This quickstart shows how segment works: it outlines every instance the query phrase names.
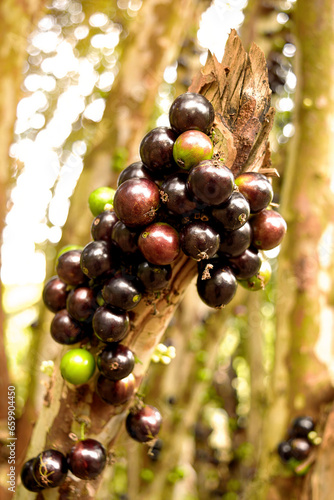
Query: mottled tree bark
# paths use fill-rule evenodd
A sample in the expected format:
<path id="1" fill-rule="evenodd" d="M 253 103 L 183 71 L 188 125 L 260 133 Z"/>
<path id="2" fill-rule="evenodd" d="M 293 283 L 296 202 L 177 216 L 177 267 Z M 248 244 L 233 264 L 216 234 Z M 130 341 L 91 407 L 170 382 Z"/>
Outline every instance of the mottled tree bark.
<path id="1" fill-rule="evenodd" d="M 17 0 L 3 0 L 0 5 L 0 133 L 0 247 L 2 243 L 2 235 L 5 223 L 5 217 L 8 210 L 9 193 L 13 182 L 14 169 L 9 157 L 9 149 L 13 139 L 13 133 L 16 116 L 16 107 L 20 97 L 23 71 L 23 66 L 26 59 L 26 51 L 27 37 L 41 16 L 45 5 L 44 0 L 37 0 L 33 2 L 21 2 Z M 0 283 L 0 363 L 1 367 L 0 388 L 0 439 L 6 441 L 8 434 L 7 424 L 8 390 L 10 379 L 7 368 L 7 361 L 5 349 L 4 330 L 5 317 L 2 305 L 3 287 Z M 6 487 L 0 486 L 0 495 L 4 500 L 12 496 Z M 6 453 L 2 454 L 1 461 L 1 469 L 7 471 L 7 462 Z"/>
<path id="2" fill-rule="evenodd" d="M 295 117 L 296 134 L 292 141 L 288 164 L 285 168 L 281 210 L 288 223 L 288 231 L 279 256 L 279 267 L 277 283 L 275 366 L 268 396 L 270 405 L 265 418 L 263 445 L 257 480 L 246 493 L 245 498 L 275 500 L 289 495 L 302 499 L 327 498 L 328 479 L 331 471 L 330 490 L 333 491 L 333 470 L 330 455 L 320 447 L 319 454 L 322 463 L 311 469 L 305 481 L 289 475 L 280 464 L 275 450 L 280 440 L 285 438 L 289 423 L 294 416 L 308 414 L 314 417 L 321 433 L 323 425 L 321 415 L 327 402 L 332 401 L 334 396 L 333 380 L 330 367 L 332 360 L 331 328 L 330 323 L 334 313 L 330 308 L 330 287 L 324 280 L 323 255 L 332 255 L 333 247 L 322 238 L 333 218 L 333 196 L 330 184 L 333 174 L 333 133 L 330 125 L 333 119 L 333 64 L 334 50 L 333 5 L 331 1 L 317 2 L 307 1 L 298 3 L 296 8 L 297 64 L 298 92 L 296 96 Z M 323 442 L 324 449 L 328 450 L 328 437 Z M 327 429 L 332 425 L 329 418 Z"/>

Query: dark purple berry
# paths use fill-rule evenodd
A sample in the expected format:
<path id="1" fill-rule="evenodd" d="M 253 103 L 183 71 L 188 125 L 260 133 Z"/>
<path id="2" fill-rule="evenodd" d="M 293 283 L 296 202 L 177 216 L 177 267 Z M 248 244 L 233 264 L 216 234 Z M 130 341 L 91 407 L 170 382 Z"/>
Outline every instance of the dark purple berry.
<path id="1" fill-rule="evenodd" d="M 104 348 L 97 356 L 97 366 L 101 373 L 107 378 L 111 380 L 119 380 L 128 376 L 133 370 L 135 363 L 134 353 L 126 346 L 118 343 L 113 343 Z"/>
<path id="2" fill-rule="evenodd" d="M 138 250 L 137 239 L 138 241 L 138 231 L 132 230 L 120 221 L 118 221 L 115 225 L 112 232 L 112 241 L 123 253 L 128 254 L 135 254 Z"/>
<path id="3" fill-rule="evenodd" d="M 287 463 L 292 457 L 292 447 L 289 441 L 284 441 L 280 442 L 277 448 L 277 452 L 279 456 L 284 463 Z"/>
<path id="4" fill-rule="evenodd" d="M 196 260 L 208 259 L 214 256 L 218 251 L 220 243 L 220 237 L 216 230 L 206 223 L 201 221 L 194 221 L 185 225 L 180 232 L 180 244 L 181 248 L 186 255 Z"/>
<path id="5" fill-rule="evenodd" d="M 42 298 L 45 305 L 51 312 L 55 313 L 66 307 L 66 301 L 68 293 L 67 286 L 58 276 L 53 276 L 48 280 L 44 286 Z"/>
<path id="6" fill-rule="evenodd" d="M 69 285 L 76 286 L 81 284 L 85 282 L 87 278 L 83 272 L 80 265 L 81 254 L 81 250 L 75 249 L 63 253 L 59 256 L 56 267 L 57 274 L 62 281 Z"/>
<path id="7" fill-rule="evenodd" d="M 154 182 L 144 178 L 136 179 L 130 179 L 122 183 L 116 190 L 114 198 L 114 209 L 119 219 L 126 225 L 130 227 L 136 227 L 145 225 L 151 223 L 155 217 L 160 204 L 160 195 L 158 186 Z"/>
<path id="8" fill-rule="evenodd" d="M 112 405 L 118 406 L 124 404 L 129 401 L 133 394 L 135 389 L 135 379 L 132 373 L 126 377 L 119 380 L 114 381 L 107 378 L 101 374 L 98 376 L 96 388 L 96 392 L 100 399 L 106 403 Z"/>
<path id="9" fill-rule="evenodd" d="M 237 289 L 237 281 L 230 268 L 223 266 L 213 266 L 209 271 L 209 277 L 206 278 L 206 274 L 203 273 L 199 274 L 197 281 L 197 291 L 199 296 L 206 305 L 213 308 L 220 308 L 228 304 L 233 298 Z"/>
<path id="10" fill-rule="evenodd" d="M 196 209 L 197 205 L 188 191 L 186 186 L 187 184 L 188 174 L 184 173 L 170 175 L 162 184 L 160 193 L 161 195 L 161 200 L 166 209 L 173 214 L 180 215 L 185 215 L 192 212 Z"/>
<path id="11" fill-rule="evenodd" d="M 149 405 L 145 405 L 140 408 L 134 409 L 128 413 L 126 420 L 126 429 L 130 437 L 135 440 L 142 443 L 150 441 L 156 437 L 159 433 L 162 421 L 162 416 L 158 409 L 153 406 Z"/>
<path id="12" fill-rule="evenodd" d="M 144 287 L 147 291 L 159 291 L 164 289 L 168 285 L 170 280 L 172 276 L 172 270 L 170 265 L 161 266 L 157 265 L 144 261 L 138 265 L 136 274 L 142 283 Z"/>
<path id="13" fill-rule="evenodd" d="M 91 225 L 91 233 L 93 240 L 98 241 L 104 241 L 109 244 L 110 242 L 112 230 L 115 224 L 119 220 L 115 212 L 110 210 L 106 211 L 102 212 L 97 216 L 94 219 Z"/>
<path id="14" fill-rule="evenodd" d="M 313 431 L 314 431 L 315 427 L 314 421 L 312 417 L 308 416 L 303 416 L 299 417 L 296 417 L 292 422 L 289 434 L 290 437 L 302 437 L 307 438 L 308 434 Z"/>
<path id="15" fill-rule="evenodd" d="M 22 467 L 20 475 L 23 486 L 28 490 L 33 492 L 37 492 L 41 491 L 45 488 L 44 487 L 39 485 L 36 480 L 33 473 L 33 466 L 35 461 L 35 457 L 25 462 L 23 466 Z"/>
<path id="16" fill-rule="evenodd" d="M 240 192 L 234 191 L 230 197 L 223 205 L 216 207 L 212 208 L 212 214 L 213 218 L 221 224 L 226 231 L 233 231 L 240 228 L 246 223 L 249 218 L 250 214 L 250 209 L 249 204 L 245 198 Z"/>
<path id="17" fill-rule="evenodd" d="M 155 439 L 151 446 L 150 447 L 148 455 L 149 459 L 154 462 L 158 461 L 163 447 L 163 443 L 162 439 Z"/>
<path id="18" fill-rule="evenodd" d="M 274 248 L 280 244 L 286 232 L 287 226 L 283 217 L 277 211 L 265 209 L 254 216 L 250 221 L 253 235 L 252 238 L 252 245 L 259 249 L 265 250 L 269 250 Z"/>
<path id="19" fill-rule="evenodd" d="M 252 237 L 251 227 L 249 223 L 247 222 L 240 228 L 234 231 L 227 231 L 220 234 L 220 241 L 219 253 L 221 253 L 228 257 L 235 257 L 240 255 L 250 246 Z"/>
<path id="20" fill-rule="evenodd" d="M 245 172 L 236 177 L 235 183 L 238 187 L 239 191 L 247 200 L 250 206 L 251 213 L 257 213 L 267 207 L 271 202 L 273 198 L 273 189 L 271 184 L 267 177 L 261 174 L 254 172 Z"/>
<path id="21" fill-rule="evenodd" d="M 228 260 L 228 264 L 231 268 L 234 275 L 239 279 L 245 280 L 250 278 L 258 273 L 261 267 L 262 261 L 260 256 L 256 250 L 246 249 L 242 254 L 236 257 L 230 257 Z"/>
<path id="22" fill-rule="evenodd" d="M 55 314 L 51 323 L 50 330 L 52 339 L 60 344 L 67 345 L 71 345 L 81 341 L 88 336 L 88 331 L 82 324 L 71 317 L 66 308 Z"/>
<path id="23" fill-rule="evenodd" d="M 43 488 L 54 488 L 59 486 L 66 480 L 68 469 L 66 457 L 59 451 L 52 449 L 48 449 L 39 454 L 34 461 L 33 468 L 33 473 L 37 483 Z"/>
<path id="24" fill-rule="evenodd" d="M 104 305 L 97 308 L 92 319 L 92 324 L 94 333 L 99 340 L 106 343 L 118 342 L 125 338 L 129 330 L 129 317 L 127 312 L 118 309 L 114 309 L 106 305 Z"/>
<path id="25" fill-rule="evenodd" d="M 211 159 L 213 155 L 213 145 L 210 138 L 202 132 L 195 130 L 189 130 L 182 133 L 176 140 L 173 149 L 174 160 L 179 167 L 185 170 L 189 170 L 202 161 Z"/>
<path id="26" fill-rule="evenodd" d="M 297 438 L 297 437 L 289 440 L 289 442 L 291 446 L 291 454 L 294 459 L 298 461 L 302 461 L 308 458 L 309 455 L 311 451 L 312 446 L 309 441 L 305 438 Z"/>
<path id="27" fill-rule="evenodd" d="M 71 291 L 68 296 L 66 306 L 69 313 L 75 320 L 82 322 L 89 322 L 92 318 L 96 308 L 97 308 L 97 304 L 94 292 L 90 287 L 80 287 Z"/>
<path id="28" fill-rule="evenodd" d="M 169 224 L 161 222 L 157 222 L 152 224 L 144 229 L 144 231 L 140 234 L 138 242 L 139 248 L 146 260 L 153 264 L 162 265 L 167 265 L 172 263 L 178 256 L 180 251 L 179 238 L 178 232 Z"/>
<path id="29" fill-rule="evenodd" d="M 92 480 L 99 476 L 105 468 L 107 459 L 106 452 L 101 443 L 94 439 L 88 438 L 77 442 L 70 451 L 67 458 L 69 468 L 72 473 L 77 477 L 84 480 Z"/>
<path id="30" fill-rule="evenodd" d="M 190 171 L 188 179 L 188 188 L 190 192 L 195 198 L 201 202 L 211 206 L 218 206 L 225 202 L 231 195 L 234 189 L 234 176 L 230 169 L 229 169 L 218 161 L 214 160 L 208 160 L 206 161 L 202 161 L 198 164 Z"/>
<path id="31" fill-rule="evenodd" d="M 123 170 L 122 171 L 119 175 L 117 182 L 117 186 L 121 185 L 121 184 L 127 180 L 135 178 L 145 178 L 154 182 L 153 173 L 149 171 L 141 161 L 138 161 L 131 164 Z"/>
<path id="32" fill-rule="evenodd" d="M 129 275 L 121 275 L 119 274 L 109 279 L 105 284 L 102 290 L 102 295 L 106 303 L 116 308 L 128 311 L 136 307 L 142 298 L 141 285 L 138 279 Z"/>
<path id="33" fill-rule="evenodd" d="M 258 291 L 264 289 L 268 283 L 271 277 L 272 271 L 271 266 L 268 260 L 263 259 L 261 265 L 260 269 L 257 274 L 245 280 L 239 279 L 238 283 L 246 289 L 250 291 Z"/>
<path id="34" fill-rule="evenodd" d="M 177 168 L 173 159 L 173 148 L 177 135 L 171 128 L 165 127 L 157 127 L 148 132 L 142 140 L 140 146 L 140 155 L 141 159 L 147 168 L 155 174 L 158 175 L 165 175 L 176 170 Z"/>
<path id="35" fill-rule="evenodd" d="M 181 133 L 187 130 L 194 129 L 199 130 L 205 133 L 209 132 L 215 117 L 214 109 L 211 103 L 202 94 L 192 93 L 188 92 L 180 95 L 175 99 L 170 108 L 169 113 L 169 118 L 171 126 L 179 133 Z"/>
<path id="36" fill-rule="evenodd" d="M 112 266 L 112 260 L 108 244 L 104 241 L 92 241 L 87 244 L 83 249 L 81 255 L 81 266 L 83 273 L 91 279 L 94 279 L 102 275 L 110 270 Z"/>

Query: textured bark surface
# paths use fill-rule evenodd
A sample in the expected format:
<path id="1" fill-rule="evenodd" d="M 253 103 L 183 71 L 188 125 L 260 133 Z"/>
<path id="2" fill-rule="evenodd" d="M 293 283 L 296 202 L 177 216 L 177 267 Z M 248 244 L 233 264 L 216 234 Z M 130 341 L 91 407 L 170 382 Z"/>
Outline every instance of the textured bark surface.
<path id="1" fill-rule="evenodd" d="M 245 168 L 258 170 L 267 165 L 268 135 L 272 112 L 270 105 L 270 92 L 266 76 L 264 56 L 258 47 L 252 46 L 249 55 L 245 52 L 235 31 L 231 31 L 223 60 L 220 65 L 214 57 L 210 56 L 200 75 L 194 80 L 190 90 L 204 93 L 212 102 L 216 111 L 216 122 L 213 136 L 221 138 L 222 142 L 215 139 L 216 154 L 227 155 L 226 162 L 237 172 Z M 34 456 L 42 449 L 53 446 L 65 452 L 71 447 L 70 432 L 79 433 L 80 423 L 84 420 L 88 422 L 87 434 L 97 438 L 110 450 L 113 446 L 132 400 L 121 408 L 115 408 L 100 402 L 94 394 L 92 385 L 83 386 L 73 390 L 63 382 L 56 367 L 53 383 L 46 395 L 45 405 L 36 424 L 27 458 Z M 141 363 L 136 365 L 134 373 L 138 387 L 145 373 L 154 349 L 161 338 L 187 287 L 196 274 L 196 262 L 181 255 L 173 267 L 173 276 L 170 288 L 155 301 L 155 305 L 142 303 L 131 313 L 132 329 L 124 343 L 132 347 Z M 102 477 L 86 484 L 69 476 L 60 490 L 47 492 L 47 498 L 81 498 L 86 500 L 99 497 L 97 492 Z M 35 497 L 19 487 L 17 495 L 18 499 L 29 499 Z"/>
<path id="2" fill-rule="evenodd" d="M 318 431 L 322 433 L 325 420 L 322 415 L 327 412 L 326 405 L 333 400 L 334 394 L 332 370 L 332 323 L 333 313 L 330 295 L 331 283 L 326 284 L 324 258 L 332 255 L 333 249 L 329 239 L 324 239 L 325 231 L 333 221 L 333 195 L 330 185 L 333 174 L 333 144 L 330 124 L 333 118 L 333 46 L 334 38 L 332 2 L 307 2 L 298 3 L 295 15 L 298 44 L 296 73 L 299 84 L 296 96 L 295 119 L 296 133 L 291 143 L 289 162 L 284 173 L 281 212 L 287 221 L 288 229 L 280 254 L 277 280 L 275 365 L 268 395 L 269 407 L 265 419 L 260 465 L 257 472 L 257 479 L 246 493 L 245 499 L 274 500 L 286 497 L 299 499 L 330 498 L 329 490 L 333 491 L 332 453 L 328 453 L 328 430 L 332 425 L 330 416 L 326 425 L 323 444 L 315 452 L 316 465 L 319 456 L 322 463 L 311 468 L 307 476 L 298 478 L 281 465 L 275 452 L 277 445 L 285 436 L 289 423 L 294 416 L 307 414 L 314 417 Z"/>
<path id="3" fill-rule="evenodd" d="M 26 58 L 26 51 L 27 37 L 42 15 L 45 4 L 45 0 L 37 0 L 33 2 L 21 2 L 14 0 L 1 0 L 0 6 L 0 131 L 0 247 L 2 243 L 2 235 L 5 222 L 5 218 L 8 208 L 9 193 L 13 182 L 14 169 L 9 156 L 9 149 L 13 139 L 13 133 L 16 116 L 16 108 L 20 97 L 24 63 Z M 0 387 L 0 440 L 8 438 L 7 417 L 9 376 L 7 369 L 4 335 L 5 317 L 2 305 L 2 297 L 3 287 L 0 283 L 0 364 L 1 368 Z M 6 448 L 3 448 L 0 458 L 0 474 L 6 474 L 8 466 Z M 11 493 L 0 485 L 0 497 L 4 500 L 11 497 Z"/>

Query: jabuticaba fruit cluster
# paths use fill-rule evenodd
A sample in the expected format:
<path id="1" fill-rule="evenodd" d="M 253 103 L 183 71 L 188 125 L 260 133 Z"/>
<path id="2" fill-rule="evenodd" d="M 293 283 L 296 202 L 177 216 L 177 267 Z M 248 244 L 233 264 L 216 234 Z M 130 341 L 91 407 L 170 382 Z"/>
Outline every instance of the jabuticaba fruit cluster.
<path id="1" fill-rule="evenodd" d="M 197 292 L 204 303 L 211 308 L 222 308 L 233 299 L 239 285 L 253 291 L 263 289 L 271 277 L 271 268 L 261 251 L 274 248 L 280 244 L 286 231 L 286 223 L 282 217 L 271 205 L 273 194 L 272 184 L 266 176 L 255 172 L 244 172 L 237 176 L 215 155 L 211 136 L 215 117 L 214 107 L 203 95 L 188 92 L 177 97 L 171 106 L 169 114 L 170 126 L 154 128 L 144 136 L 139 146 L 140 159 L 126 167 L 119 175 L 116 190 L 104 185 L 92 192 L 88 201 L 94 219 L 91 224 L 91 241 L 83 247 L 67 247 L 58 255 L 55 274 L 44 286 L 43 299 L 47 308 L 54 313 L 50 329 L 52 339 L 59 344 L 75 347 L 64 354 L 60 366 L 62 376 L 69 384 L 80 385 L 89 382 L 96 374 L 95 391 L 102 401 L 111 405 L 123 405 L 133 397 L 135 390 L 135 379 L 132 373 L 135 363 L 135 354 L 123 343 L 130 329 L 130 313 L 146 295 L 159 294 L 170 286 L 173 264 L 180 255 L 184 254 L 198 263 Z M 50 475 L 45 457 L 45 474 L 52 484 L 43 479 L 36 471 L 41 468 L 37 459 L 27 463 L 22 470 L 22 481 L 28 489 L 54 487 L 62 482 L 66 476 L 66 467 L 79 477 L 87 479 L 102 471 L 105 461 L 102 451 L 98 452 L 99 460 L 93 472 L 81 470 L 82 466 L 76 464 L 84 446 L 95 447 L 95 443 L 80 440 L 65 462 L 60 456 L 57 472 Z M 160 411 L 151 405 L 140 404 L 130 409 L 126 421 L 127 434 L 137 441 L 146 442 L 156 438 L 162 421 Z M 92 336 L 99 346 L 94 356 L 87 347 Z"/>

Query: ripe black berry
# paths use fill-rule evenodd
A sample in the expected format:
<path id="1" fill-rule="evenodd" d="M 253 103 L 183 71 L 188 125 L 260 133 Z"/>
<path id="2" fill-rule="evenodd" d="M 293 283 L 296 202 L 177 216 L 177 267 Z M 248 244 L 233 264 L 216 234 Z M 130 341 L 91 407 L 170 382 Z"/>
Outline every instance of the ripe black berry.
<path id="1" fill-rule="evenodd" d="M 128 254 L 135 254 L 138 250 L 137 239 L 138 241 L 138 231 L 132 230 L 120 221 L 118 221 L 115 225 L 112 232 L 112 241 L 123 253 Z"/>
<path id="2" fill-rule="evenodd" d="M 250 214 L 250 209 L 249 204 L 245 198 L 240 192 L 234 191 L 228 200 L 220 206 L 212 208 L 212 214 L 213 218 L 221 224 L 226 231 L 233 231 L 240 228 L 246 223 L 249 218 Z"/>
<path id="3" fill-rule="evenodd" d="M 136 307 L 142 298 L 141 285 L 138 279 L 129 275 L 121 275 L 119 274 L 109 279 L 105 284 L 102 290 L 102 295 L 106 303 L 116 308 L 123 310 L 128 311 Z"/>
<path id="4" fill-rule="evenodd" d="M 67 475 L 68 469 L 66 458 L 62 453 L 56 450 L 51 449 L 45 450 L 38 455 L 34 461 L 33 468 L 33 473 L 37 483 L 43 488 L 52 488 L 60 486 L 65 480 Z"/>
<path id="5" fill-rule="evenodd" d="M 219 308 L 229 303 L 233 298 L 237 289 L 237 281 L 230 268 L 218 265 L 214 265 L 209 271 L 210 277 L 206 278 L 204 273 L 199 274 L 197 281 L 197 291 L 199 296 L 206 305 L 213 308 Z"/>
<path id="6" fill-rule="evenodd" d="M 114 198 L 114 209 L 119 219 L 127 226 L 132 227 L 142 226 L 151 223 L 155 217 L 160 204 L 160 195 L 158 186 L 154 182 L 144 178 L 130 179 L 122 183 L 116 190 Z"/>
<path id="7" fill-rule="evenodd" d="M 66 306 L 69 313 L 75 320 L 83 322 L 88 322 L 91 320 L 97 306 L 96 299 L 93 290 L 89 287 L 80 287 L 71 291 L 68 296 Z"/>
<path id="8" fill-rule="evenodd" d="M 39 485 L 36 480 L 33 473 L 33 467 L 35 459 L 36 458 L 34 458 L 25 462 L 21 470 L 21 471 L 20 475 L 23 486 L 28 490 L 33 492 L 37 492 L 41 491 L 45 488 L 44 487 Z"/>
<path id="9" fill-rule="evenodd" d="M 101 443 L 94 439 L 88 438 L 77 442 L 70 451 L 67 458 L 69 468 L 72 473 L 77 477 L 84 480 L 91 480 L 99 476 L 106 466 L 106 452 Z"/>
<path id="10" fill-rule="evenodd" d="M 146 167 L 156 175 L 165 175 L 177 169 L 177 168 L 173 159 L 173 148 L 177 135 L 171 128 L 165 127 L 157 127 L 148 132 L 142 140 L 140 146 L 140 157 Z"/>
<path id="11" fill-rule="evenodd" d="M 42 297 L 45 305 L 51 312 L 55 313 L 66 307 L 66 301 L 68 293 L 67 286 L 58 276 L 52 276 L 46 283 L 43 289 L 43 293 Z"/>
<path id="12" fill-rule="evenodd" d="M 171 174 L 161 185 L 161 199 L 163 204 L 170 213 L 178 215 L 186 215 L 196 209 L 197 205 L 188 191 L 186 186 L 188 177 L 188 173 Z"/>
<path id="13" fill-rule="evenodd" d="M 220 243 L 220 237 L 216 230 L 206 223 L 201 221 L 194 221 L 185 225 L 180 232 L 180 242 L 181 248 L 186 255 L 191 257 L 196 260 L 208 259 L 214 256 L 218 251 Z"/>
<path id="14" fill-rule="evenodd" d="M 102 212 L 97 216 L 94 219 L 91 225 L 91 233 L 93 240 L 98 241 L 102 240 L 109 244 L 110 244 L 111 234 L 113 228 L 118 219 L 115 212 L 110 210 Z"/>
<path id="15" fill-rule="evenodd" d="M 117 182 L 117 186 L 118 186 L 127 180 L 135 178 L 145 178 L 154 182 L 153 173 L 149 171 L 141 161 L 138 161 L 131 164 L 124 169 L 123 169 L 119 175 Z"/>
<path id="16" fill-rule="evenodd" d="M 250 224 L 247 222 L 240 228 L 234 231 L 228 231 L 221 233 L 220 237 L 221 241 L 219 249 L 219 254 L 223 254 L 228 257 L 235 257 L 240 255 L 250 246 L 251 242 L 252 235 L 251 228 Z"/>
<path id="17" fill-rule="evenodd" d="M 245 280 L 241 279 L 238 280 L 238 283 L 246 289 L 250 291 L 256 291 L 264 289 L 268 283 L 271 277 L 272 271 L 271 266 L 268 260 L 263 259 L 261 265 L 260 269 L 257 274 Z"/>
<path id="18" fill-rule="evenodd" d="M 139 264 L 137 268 L 137 276 L 140 280 L 147 291 L 158 291 L 164 289 L 168 284 L 171 278 L 172 274 L 171 265 L 160 266 L 144 261 Z"/>
<path id="19" fill-rule="evenodd" d="M 227 260 L 232 270 L 234 275 L 239 279 L 248 279 L 255 275 L 259 272 L 262 262 L 261 258 L 256 250 L 246 249 L 242 254 L 236 257 L 231 257 Z"/>
<path id="20" fill-rule="evenodd" d="M 92 241 L 87 244 L 83 249 L 81 255 L 81 260 L 80 262 L 83 273 L 90 278 L 94 279 L 102 275 L 111 269 L 112 264 L 112 260 L 109 248 L 108 243 L 104 241 Z"/>
<path id="21" fill-rule="evenodd" d="M 150 225 L 151 226 L 146 227 L 139 237 L 138 244 L 139 248 L 146 260 L 153 264 L 162 265 L 170 264 L 178 257 L 180 249 L 179 242 L 179 234 L 171 225 L 162 222 L 158 222 Z"/>
<path id="22" fill-rule="evenodd" d="M 60 344 L 67 345 L 71 345 L 81 341 L 88 336 L 88 330 L 84 328 L 84 326 L 71 317 L 66 308 L 62 310 L 57 312 L 54 316 L 51 323 L 50 330 L 51 336 L 53 340 Z"/>
<path id="23" fill-rule="evenodd" d="M 188 188 L 194 197 L 201 202 L 211 206 L 215 206 L 220 205 L 226 201 L 232 194 L 234 187 L 234 177 L 230 169 L 214 160 L 209 160 L 205 161 L 202 161 L 190 171 L 188 179 Z"/>
<path id="24" fill-rule="evenodd" d="M 272 186 L 267 177 L 261 174 L 254 172 L 245 172 L 236 177 L 235 182 L 239 189 L 239 191 L 247 200 L 250 206 L 251 213 L 258 213 L 269 205 L 273 198 L 273 190 Z"/>
<path id="25" fill-rule="evenodd" d="M 308 416 L 302 416 L 294 419 L 291 425 L 291 426 L 289 434 L 290 437 L 302 437 L 307 438 L 307 437 L 310 432 L 314 431 L 315 427 L 314 421 L 312 417 Z"/>
<path id="26" fill-rule="evenodd" d="M 147 442 L 155 438 L 158 434 L 161 426 L 162 420 L 161 414 L 158 409 L 153 406 L 149 405 L 145 405 L 140 408 L 130 411 L 126 419 L 126 429 L 131 438 L 139 442 Z"/>
<path id="27" fill-rule="evenodd" d="M 76 286 L 85 282 L 87 278 L 83 272 L 80 265 L 81 254 L 81 250 L 74 249 L 63 253 L 59 256 L 56 267 L 57 274 L 62 281 L 69 285 Z"/>
<path id="28" fill-rule="evenodd" d="M 119 380 L 128 376 L 132 371 L 134 367 L 135 361 L 134 353 L 127 347 L 118 343 L 113 343 L 104 348 L 97 357 L 97 366 L 101 373 L 107 378 L 111 380 Z"/>
<path id="29" fill-rule="evenodd" d="M 282 461 L 286 463 L 287 462 L 292 458 L 292 447 L 290 442 L 288 441 L 284 441 L 280 442 L 277 448 L 277 450 L 278 454 Z"/>
<path id="30" fill-rule="evenodd" d="M 114 381 L 107 378 L 104 375 L 100 374 L 97 380 L 96 388 L 96 392 L 100 399 L 106 403 L 114 406 L 125 404 L 132 396 L 134 392 L 135 388 L 135 379 L 132 373 L 126 377 L 119 380 Z"/>
<path id="31" fill-rule="evenodd" d="M 264 250 L 269 250 L 274 248 L 280 244 L 286 232 L 287 225 L 282 216 L 277 211 L 265 209 L 254 216 L 250 221 L 253 236 L 252 237 L 252 243 L 256 248 Z"/>
<path id="32" fill-rule="evenodd" d="M 170 108 L 169 113 L 169 118 L 171 126 L 179 133 L 181 133 L 187 130 L 194 129 L 199 130 L 205 133 L 209 132 L 214 120 L 215 115 L 213 106 L 203 95 L 191 92 L 182 94 L 175 99 Z"/>
<path id="33" fill-rule="evenodd" d="M 307 439 L 303 438 L 297 438 L 297 437 L 289 440 L 289 442 L 291 446 L 291 453 L 292 457 L 298 461 L 302 461 L 306 459 L 309 455 L 311 451 L 312 446 Z"/>
<path id="34" fill-rule="evenodd" d="M 179 167 L 185 170 L 189 170 L 202 161 L 205 160 L 211 159 L 213 154 L 213 145 L 210 138 L 202 132 L 195 130 L 189 130 L 182 133 L 176 140 L 173 149 L 173 156 L 175 161 Z"/>
<path id="35" fill-rule="evenodd" d="M 104 305 L 97 308 L 92 319 L 92 324 L 94 333 L 98 339 L 105 343 L 118 342 L 125 338 L 129 330 L 129 318 L 128 313 L 122 310 L 115 309 L 107 305 Z"/>

